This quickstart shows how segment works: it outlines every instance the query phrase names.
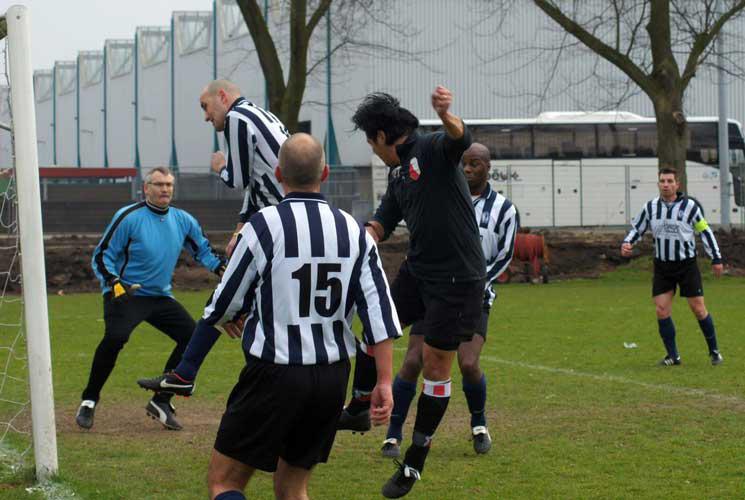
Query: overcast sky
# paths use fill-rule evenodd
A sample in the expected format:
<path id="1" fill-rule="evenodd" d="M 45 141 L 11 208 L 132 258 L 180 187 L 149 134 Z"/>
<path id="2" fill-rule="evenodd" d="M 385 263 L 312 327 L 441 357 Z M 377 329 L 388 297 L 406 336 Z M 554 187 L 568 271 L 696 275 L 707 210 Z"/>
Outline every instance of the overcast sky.
<path id="1" fill-rule="evenodd" d="M 10 6 L 19 4 L 28 6 L 30 12 L 32 41 L 31 46 L 32 65 L 34 69 L 51 69 L 55 60 L 74 60 L 80 50 L 101 50 L 106 38 L 132 38 L 137 26 L 154 25 L 170 26 L 171 12 L 177 10 L 212 10 L 212 0 L 0 0 L 0 12 L 4 13 Z"/>

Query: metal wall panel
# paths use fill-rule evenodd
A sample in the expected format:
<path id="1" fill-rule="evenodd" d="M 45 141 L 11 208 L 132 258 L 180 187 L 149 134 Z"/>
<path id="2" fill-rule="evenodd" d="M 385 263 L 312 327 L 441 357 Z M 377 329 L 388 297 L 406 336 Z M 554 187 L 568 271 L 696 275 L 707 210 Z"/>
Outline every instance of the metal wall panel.
<path id="1" fill-rule="evenodd" d="M 79 80 L 79 120 L 80 162 L 81 166 L 98 167 L 104 166 L 104 96 L 103 53 L 98 51 L 79 52 L 78 61 L 78 67 L 80 71 Z"/>
<path id="2" fill-rule="evenodd" d="M 174 76 L 173 86 L 175 145 L 179 171 L 183 173 L 204 173 L 209 171 L 210 157 L 213 147 L 214 129 L 210 123 L 204 121 L 204 115 L 199 104 L 199 97 L 202 90 L 212 79 L 213 52 L 212 21 L 211 12 L 192 12 L 173 12 L 173 25 L 175 45 L 173 66 Z"/>
<path id="3" fill-rule="evenodd" d="M 39 165 L 46 166 L 52 165 L 53 161 L 53 139 L 52 135 L 53 131 L 52 125 L 53 97 L 53 78 L 51 70 L 38 70 L 34 72 L 34 82 L 37 138 Z"/>
<path id="4" fill-rule="evenodd" d="M 169 29 L 164 27 L 138 27 L 136 32 L 137 40 L 137 104 L 138 148 L 141 167 L 169 166 L 171 151 L 171 125 L 170 121 L 171 103 L 170 45 L 171 33 Z"/>
<path id="5" fill-rule="evenodd" d="M 55 94 L 56 106 L 55 123 L 56 165 L 68 167 L 77 166 L 77 147 L 76 82 L 76 61 L 56 61 L 55 66 Z"/>
<path id="6" fill-rule="evenodd" d="M 135 165 L 134 125 L 134 87 L 135 83 L 134 58 L 134 40 L 116 40 L 112 39 L 105 42 L 106 60 L 106 105 L 107 153 L 109 167 L 131 167 Z"/>

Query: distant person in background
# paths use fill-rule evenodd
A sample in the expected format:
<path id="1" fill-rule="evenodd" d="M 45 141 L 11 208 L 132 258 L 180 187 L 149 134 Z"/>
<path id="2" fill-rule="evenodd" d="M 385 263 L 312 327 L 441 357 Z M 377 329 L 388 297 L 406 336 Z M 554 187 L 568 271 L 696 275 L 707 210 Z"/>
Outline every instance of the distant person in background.
<path id="1" fill-rule="evenodd" d="M 159 167 L 151 170 L 145 177 L 144 191 L 145 201 L 124 207 L 117 212 L 94 252 L 92 264 L 95 275 L 99 279 L 103 293 L 105 331 L 103 338 L 96 349 L 88 381 L 76 417 L 76 422 L 81 428 L 89 429 L 93 426 L 95 410 L 100 399 L 101 390 L 113 370 L 119 353 L 136 327 L 144 320 L 173 339 L 177 343 L 165 364 L 164 371 L 171 371 L 179 362 L 195 327 L 195 322 L 189 314 L 173 297 L 171 284 L 175 267 L 182 250 L 186 249 L 200 264 L 219 275 L 223 272 L 225 264 L 212 250 L 196 219 L 185 211 L 170 206 L 174 191 L 174 177 L 168 168 Z M 168 429 L 179 431 L 182 427 L 176 419 L 170 393 L 158 393 L 146 405 L 146 413 Z"/>
<path id="2" fill-rule="evenodd" d="M 274 174 L 278 161 L 279 149 L 290 134 L 279 119 L 270 112 L 259 107 L 243 98 L 238 86 L 227 80 L 215 80 L 206 86 L 200 96 L 200 104 L 205 116 L 205 121 L 211 122 L 217 132 L 223 132 L 228 153 L 227 157 L 220 150 L 212 154 L 211 169 L 231 188 L 245 190 L 244 201 L 235 230 L 226 250 L 228 257 L 232 254 L 240 229 L 252 215 L 262 208 L 275 205 L 282 200 L 283 194 L 282 189 Z"/>
<path id="3" fill-rule="evenodd" d="M 724 360 L 719 350 L 713 320 L 704 303 L 702 280 L 696 259 L 695 233 L 700 235 L 706 252 L 712 260 L 712 271 L 715 277 L 721 276 L 723 270 L 722 257 L 715 237 L 704 216 L 703 209 L 698 201 L 679 192 L 677 173 L 674 169 L 664 168 L 659 171 L 658 180 L 659 196 L 647 202 L 632 223 L 632 229 L 625 238 L 621 247 L 622 256 L 631 257 L 633 245 L 651 228 L 655 247 L 654 270 L 652 293 L 658 321 L 659 333 L 668 354 L 658 363 L 663 366 L 673 366 L 682 364 L 676 345 L 676 330 L 671 316 L 673 295 L 679 285 L 681 297 L 686 297 L 690 308 L 698 321 L 707 345 L 712 365 L 720 365 Z"/>

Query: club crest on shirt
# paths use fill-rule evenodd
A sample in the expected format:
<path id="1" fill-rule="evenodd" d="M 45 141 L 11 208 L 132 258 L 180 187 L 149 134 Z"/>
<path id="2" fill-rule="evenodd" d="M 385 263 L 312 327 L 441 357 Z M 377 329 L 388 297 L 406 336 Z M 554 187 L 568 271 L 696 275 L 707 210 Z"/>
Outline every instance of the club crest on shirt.
<path id="1" fill-rule="evenodd" d="M 409 166 L 409 176 L 412 180 L 417 181 L 421 174 L 421 170 L 418 164 L 417 158 L 415 157 L 411 159 Z"/>

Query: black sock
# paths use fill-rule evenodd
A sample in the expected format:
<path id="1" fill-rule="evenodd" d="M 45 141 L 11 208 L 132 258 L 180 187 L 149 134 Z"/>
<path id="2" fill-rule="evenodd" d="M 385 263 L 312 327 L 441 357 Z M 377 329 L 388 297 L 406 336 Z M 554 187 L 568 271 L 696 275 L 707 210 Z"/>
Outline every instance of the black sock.
<path id="1" fill-rule="evenodd" d="M 435 433 L 446 411 L 450 397 L 451 381 L 435 382 L 425 380 L 423 390 L 419 398 L 417 413 L 411 445 L 407 450 L 404 460 L 405 464 L 416 469 L 421 473 Z"/>
<path id="2" fill-rule="evenodd" d="M 246 498 L 242 492 L 234 490 L 226 491 L 216 496 L 214 500 L 245 500 Z"/>
<path id="3" fill-rule="evenodd" d="M 356 358 L 353 381 L 353 398 L 347 406 L 347 412 L 354 416 L 370 409 L 370 395 L 375 386 L 377 378 L 377 372 L 374 357 L 367 354 L 365 345 L 358 341 L 357 343 Z"/>
<path id="4" fill-rule="evenodd" d="M 485 409 L 487 394 L 487 389 L 485 376 L 484 373 L 476 384 L 468 382 L 464 377 L 462 387 L 466 398 L 469 410 L 471 414 L 471 427 L 482 426 L 486 426 Z"/>
<path id="5" fill-rule="evenodd" d="M 698 321 L 708 347 L 710 353 L 713 353 L 714 351 L 718 351 L 717 339 L 714 325 L 713 320 L 710 314 L 706 318 Z"/>
<path id="6" fill-rule="evenodd" d="M 664 319 L 658 319 L 659 333 L 665 346 L 668 356 L 673 359 L 677 359 L 679 357 L 676 345 L 675 338 L 676 333 L 674 324 L 672 318 L 669 317 Z"/>

